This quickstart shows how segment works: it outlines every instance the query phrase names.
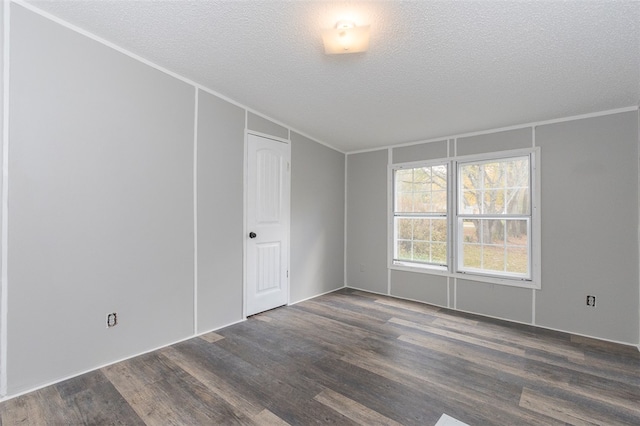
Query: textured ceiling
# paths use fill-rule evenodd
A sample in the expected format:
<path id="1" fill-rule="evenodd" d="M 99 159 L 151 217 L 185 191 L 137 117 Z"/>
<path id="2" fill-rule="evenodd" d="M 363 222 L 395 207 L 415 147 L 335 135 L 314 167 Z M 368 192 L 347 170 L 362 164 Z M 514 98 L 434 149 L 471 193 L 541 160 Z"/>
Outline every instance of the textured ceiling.
<path id="1" fill-rule="evenodd" d="M 474 1 L 378 1 L 360 2 L 312 1 L 64 1 L 28 1 L 33 5 L 147 59 L 346 152 L 635 105 L 640 104 L 640 1 Z M 371 26 L 370 50 L 363 54 L 324 56 L 319 29 L 332 27 L 344 17 Z"/>

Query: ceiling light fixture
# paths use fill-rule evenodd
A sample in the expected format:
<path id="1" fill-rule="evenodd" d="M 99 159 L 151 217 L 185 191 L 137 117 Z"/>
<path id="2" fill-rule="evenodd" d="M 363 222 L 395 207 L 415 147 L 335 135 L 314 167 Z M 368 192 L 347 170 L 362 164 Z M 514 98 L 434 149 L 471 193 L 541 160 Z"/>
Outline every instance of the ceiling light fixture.
<path id="1" fill-rule="evenodd" d="M 370 26 L 356 26 L 354 22 L 350 21 L 339 21 L 335 28 L 322 30 L 322 36 L 325 50 L 325 54 L 342 54 L 364 52 L 368 49 L 369 41 L 369 32 Z"/>

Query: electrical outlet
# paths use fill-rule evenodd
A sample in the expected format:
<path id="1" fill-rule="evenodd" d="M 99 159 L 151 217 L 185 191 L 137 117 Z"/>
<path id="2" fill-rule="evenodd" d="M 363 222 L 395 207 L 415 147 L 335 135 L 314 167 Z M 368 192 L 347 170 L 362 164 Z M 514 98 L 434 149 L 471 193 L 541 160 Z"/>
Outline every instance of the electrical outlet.
<path id="1" fill-rule="evenodd" d="M 115 313 L 111 313 L 107 314 L 107 328 L 110 328 L 116 326 L 118 322 L 117 317 L 117 313 L 113 312 Z"/>
<path id="2" fill-rule="evenodd" d="M 591 307 L 595 307 L 596 305 L 596 297 L 592 295 L 587 295 L 586 298 L 586 305 Z"/>

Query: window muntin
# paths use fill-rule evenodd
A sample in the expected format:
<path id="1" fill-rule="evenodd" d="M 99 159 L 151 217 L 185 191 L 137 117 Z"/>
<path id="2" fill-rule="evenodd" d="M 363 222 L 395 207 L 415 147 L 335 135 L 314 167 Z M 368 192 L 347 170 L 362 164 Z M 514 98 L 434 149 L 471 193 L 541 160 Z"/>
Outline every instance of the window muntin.
<path id="1" fill-rule="evenodd" d="M 394 169 L 394 226 L 393 239 L 394 243 L 393 258 L 394 263 L 408 262 L 417 264 L 446 266 L 448 249 L 447 216 L 448 167 L 445 163 L 437 165 Z"/>
<path id="2" fill-rule="evenodd" d="M 472 162 L 458 163 L 457 249 L 457 271 L 514 278 L 531 279 L 531 177 L 530 156 L 513 157 Z"/>

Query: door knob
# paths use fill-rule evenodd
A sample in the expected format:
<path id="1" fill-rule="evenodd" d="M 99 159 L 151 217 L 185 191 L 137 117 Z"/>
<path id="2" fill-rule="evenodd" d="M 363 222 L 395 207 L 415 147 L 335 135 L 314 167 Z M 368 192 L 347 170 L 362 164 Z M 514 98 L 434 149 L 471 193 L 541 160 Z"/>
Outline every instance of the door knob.
<path id="1" fill-rule="evenodd" d="M 257 237 L 257 234 L 254 232 L 250 232 L 249 235 L 250 239 L 251 237 L 252 239 Z"/>

